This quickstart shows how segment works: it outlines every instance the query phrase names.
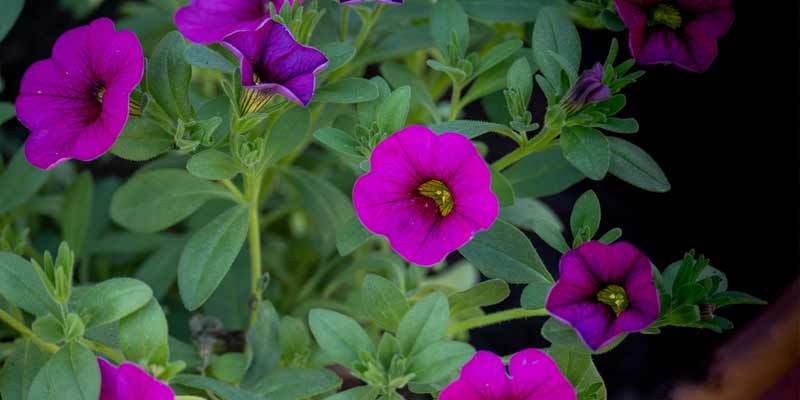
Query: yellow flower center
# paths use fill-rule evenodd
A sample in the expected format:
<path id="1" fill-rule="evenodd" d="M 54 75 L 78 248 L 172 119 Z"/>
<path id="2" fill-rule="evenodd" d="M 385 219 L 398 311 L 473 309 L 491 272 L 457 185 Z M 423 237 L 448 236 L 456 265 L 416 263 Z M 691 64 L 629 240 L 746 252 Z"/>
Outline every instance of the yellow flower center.
<path id="1" fill-rule="evenodd" d="M 440 213 L 443 217 L 448 215 L 453 211 L 454 203 L 451 193 L 445 184 L 440 181 L 432 179 L 425 182 L 418 187 L 418 192 L 422 195 L 431 199 L 435 202 L 439 209 Z"/>
<path id="2" fill-rule="evenodd" d="M 106 90 L 106 88 L 102 86 L 100 86 L 95 92 L 95 97 L 98 103 L 102 104 L 104 95 Z"/>
<path id="3" fill-rule="evenodd" d="M 666 4 L 659 4 L 652 9 L 649 20 L 651 25 L 663 25 L 668 27 L 671 29 L 676 29 L 680 27 L 682 23 L 682 18 L 678 9 L 672 5 Z"/>
<path id="4" fill-rule="evenodd" d="M 612 284 L 598 292 L 596 296 L 598 301 L 609 306 L 615 313 L 618 316 L 628 308 L 629 303 L 625 289 L 620 286 Z"/>

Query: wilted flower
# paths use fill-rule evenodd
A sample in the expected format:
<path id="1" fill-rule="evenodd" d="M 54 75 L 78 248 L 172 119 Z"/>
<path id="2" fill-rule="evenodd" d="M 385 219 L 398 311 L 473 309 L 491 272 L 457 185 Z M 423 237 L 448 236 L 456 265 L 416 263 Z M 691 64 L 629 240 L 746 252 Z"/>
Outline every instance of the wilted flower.
<path id="1" fill-rule="evenodd" d="M 584 342 L 593 350 L 597 350 L 608 344 L 623 333 L 640 331 L 648 326 L 659 317 L 659 295 L 653 280 L 652 266 L 648 258 L 632 245 L 623 242 L 607 245 L 597 242 L 586 242 L 577 248 L 568 252 L 562 256 L 559 267 L 560 278 L 550 292 L 546 302 L 546 308 L 553 317 L 573 327 Z"/>
<path id="2" fill-rule="evenodd" d="M 649 64 L 672 63 L 679 67 L 694 72 L 704 72 L 712 63 L 717 53 L 717 40 L 728 31 L 734 20 L 734 13 L 731 0 L 614 0 L 620 17 L 630 30 L 629 43 L 631 53 L 639 64 Z"/>
<path id="3" fill-rule="evenodd" d="M 370 1 L 378 2 L 393 5 L 402 5 L 404 1 L 405 0 L 372 0 Z M 349 4 L 356 4 L 363 3 L 371 0 L 343 0 L 339 0 L 340 4 L 346 5 Z"/>
<path id="4" fill-rule="evenodd" d="M 265 104 L 275 93 L 280 94 L 292 101 L 305 106 L 311 101 L 315 89 L 316 75 L 328 65 L 328 60 L 322 52 L 314 48 L 299 44 L 285 26 L 270 20 L 256 30 L 239 32 L 226 37 L 222 44 L 236 55 L 241 63 L 242 86 L 251 90 L 247 95 L 256 96 L 245 100 L 253 105 L 244 108 L 250 111 L 255 111 Z"/>
<path id="5" fill-rule="evenodd" d="M 607 99 L 610 95 L 610 90 L 603 82 L 603 76 L 604 72 L 603 67 L 600 63 L 596 63 L 593 67 L 587 70 L 583 71 L 573 86 L 562 101 L 565 111 L 572 112 L 579 109 L 587 104 Z"/>
<path id="6" fill-rule="evenodd" d="M 142 79 L 144 67 L 143 50 L 137 38 L 131 31 L 116 31 L 114 24 L 110 19 L 100 18 L 87 25 L 70 30 L 61 35 L 54 45 L 51 58 L 36 62 L 28 68 L 21 81 L 20 95 L 16 99 L 17 118 L 31 131 L 25 144 L 25 156 L 31 164 L 42 169 L 49 169 L 70 158 L 88 161 L 98 158 L 112 147 L 128 119 L 130 94 Z"/>
<path id="7" fill-rule="evenodd" d="M 149 375 L 136 364 L 128 363 L 123 363 L 118 368 L 102 358 L 97 358 L 101 374 L 101 391 L 99 400 L 139 400 L 143 399 L 154 400 L 175 400 L 175 395 L 171 388 L 166 384 L 157 380 Z"/>
<path id="8" fill-rule="evenodd" d="M 527 349 L 513 355 L 509 362 L 510 377 L 501 358 L 493 353 L 485 351 L 480 351 L 463 367 L 459 378 L 448 385 L 440 395 L 439 400 L 573 400 L 577 398 L 574 388 L 561 372 L 555 362 L 545 353 L 536 349 Z"/>
<path id="9" fill-rule="evenodd" d="M 358 217 L 368 230 L 387 237 L 393 249 L 408 261 L 422 265 L 432 265 L 441 261 L 446 255 L 467 243 L 477 231 L 489 228 L 498 216 L 498 201 L 491 189 L 491 172 L 469 139 L 457 133 L 436 134 L 424 126 L 411 126 L 393 134 L 376 146 L 371 156 L 371 171 L 358 179 L 353 189 L 353 201 Z"/>
<path id="10" fill-rule="evenodd" d="M 175 23 L 179 31 L 190 41 L 203 44 L 219 42 L 231 33 L 257 29 L 269 19 L 269 2 L 273 3 L 278 13 L 285 3 L 291 4 L 302 3 L 302 0 L 192 0 L 190 4 L 179 9 L 175 15 Z"/>

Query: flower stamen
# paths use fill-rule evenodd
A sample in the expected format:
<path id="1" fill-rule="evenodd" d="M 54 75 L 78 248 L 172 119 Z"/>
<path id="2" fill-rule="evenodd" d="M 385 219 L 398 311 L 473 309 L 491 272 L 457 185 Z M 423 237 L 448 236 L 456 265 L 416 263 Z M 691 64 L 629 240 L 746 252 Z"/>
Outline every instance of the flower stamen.
<path id="1" fill-rule="evenodd" d="M 245 115 L 259 111 L 271 101 L 274 95 L 270 93 L 265 93 L 259 90 L 244 87 L 243 90 L 240 101 L 240 115 Z"/>
<path id="2" fill-rule="evenodd" d="M 676 29 L 680 27 L 682 23 L 682 18 L 679 10 L 674 6 L 667 4 L 657 4 L 651 11 L 649 18 L 649 25 L 661 25 L 666 26 L 671 29 Z"/>
<path id="3" fill-rule="evenodd" d="M 454 202 L 450 191 L 445 184 L 438 180 L 432 179 L 422 184 L 418 188 L 418 193 L 431 199 L 435 202 L 439 209 L 441 215 L 445 217 L 451 213 L 454 207 Z"/>
<path id="4" fill-rule="evenodd" d="M 606 287 L 597 293 L 596 297 L 600 303 L 608 305 L 615 313 L 618 316 L 629 307 L 629 301 L 625 290 L 623 287 L 612 284 Z"/>

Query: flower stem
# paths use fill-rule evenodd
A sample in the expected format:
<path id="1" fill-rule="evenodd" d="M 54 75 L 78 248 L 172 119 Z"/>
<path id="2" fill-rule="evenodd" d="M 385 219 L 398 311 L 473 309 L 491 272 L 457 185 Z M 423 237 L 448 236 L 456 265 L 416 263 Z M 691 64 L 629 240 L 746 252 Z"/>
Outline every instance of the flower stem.
<path id="1" fill-rule="evenodd" d="M 349 21 L 350 7 L 344 7 L 342 11 L 341 23 L 340 28 L 340 41 L 346 41 L 349 25 Z"/>
<path id="2" fill-rule="evenodd" d="M 526 144 L 520 147 L 493 163 L 491 167 L 495 171 L 499 172 L 530 154 L 535 152 L 542 151 L 550 147 L 552 141 L 560 135 L 561 131 L 560 129 L 550 129 L 546 126 L 539 134 Z"/>
<path id="3" fill-rule="evenodd" d="M 42 339 L 26 326 L 4 310 L 0 309 L 0 320 L 13 329 L 17 331 L 24 336 L 28 337 L 32 342 L 41 348 L 51 353 L 56 353 L 59 349 L 59 347 L 53 344 L 47 342 Z"/>
<path id="4" fill-rule="evenodd" d="M 259 282 L 263 274 L 262 267 L 259 213 L 259 200 L 262 176 L 245 176 L 245 195 L 250 203 L 248 239 L 251 264 L 251 286 L 250 290 L 251 296 L 251 301 L 256 302 L 261 299 L 261 290 L 259 286 Z M 251 313 L 251 325 L 257 317 L 256 308 L 254 307 Z"/>
<path id="5" fill-rule="evenodd" d="M 355 52 L 355 56 L 358 56 L 362 48 L 368 40 L 370 32 L 386 8 L 386 6 L 382 4 L 378 4 L 363 22 L 361 29 L 354 43 Z M 328 80 L 328 82 L 333 82 L 348 75 L 351 69 L 352 63 L 348 63 L 348 64 L 340 68 L 332 74 Z"/>
<path id="6" fill-rule="evenodd" d="M 512 320 L 533 317 L 540 317 L 549 315 L 548 311 L 544 309 L 537 309 L 531 310 L 520 308 L 513 309 L 486 315 L 466 320 L 450 326 L 447 330 L 448 335 L 453 335 L 473 329 Z"/>
<path id="7" fill-rule="evenodd" d="M 125 357 L 121 353 L 114 349 L 101 343 L 86 339 L 82 341 L 86 345 L 92 350 L 103 354 L 116 364 L 119 364 L 125 361 Z"/>
<path id="8" fill-rule="evenodd" d="M 461 109 L 461 105 L 459 104 L 461 100 L 461 93 L 462 89 L 459 84 L 454 84 L 452 89 L 450 109 L 449 120 L 452 121 L 456 119 Z"/>

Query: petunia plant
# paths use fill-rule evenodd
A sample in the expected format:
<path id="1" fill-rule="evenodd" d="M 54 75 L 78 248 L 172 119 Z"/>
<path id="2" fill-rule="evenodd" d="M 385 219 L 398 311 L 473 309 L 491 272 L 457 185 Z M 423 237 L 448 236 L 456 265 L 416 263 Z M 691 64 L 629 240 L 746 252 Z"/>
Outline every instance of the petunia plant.
<path id="1" fill-rule="evenodd" d="M 50 57 L 28 66 L 13 104 L 0 102 L 0 121 L 26 133 L 1 139 L 18 150 L 0 158 L 0 391 L 3 400 L 106 400 L 437 399 L 448 400 L 607 399 L 607 391 L 592 356 L 625 349 L 625 337 L 676 328 L 731 329 L 734 325 L 716 312 L 729 305 L 764 303 L 751 295 L 729 290 L 726 275 L 693 252 L 664 269 L 639 249 L 654 247 L 640 236 L 631 244 L 619 227 L 600 233 L 601 205 L 593 190 L 582 194 L 565 222 L 547 205 L 548 198 L 587 180 L 600 182 L 610 174 L 644 191 L 667 192 L 672 185 L 654 159 L 634 143 L 639 124 L 625 112 L 625 88 L 644 77 L 637 65 L 669 63 L 696 73 L 708 69 L 716 53 L 716 43 L 734 20 L 730 1 L 567 1 L 509 0 L 490 5 L 472 0 L 212 0 L 150 1 L 125 4 L 117 21 L 102 17 L 69 30 L 54 42 Z M 498 355 L 469 344 L 474 330 L 512 319 L 547 317 L 540 334 L 551 346 Z M 605 60 L 583 60 L 578 25 L 628 32 L 631 59 L 619 61 L 620 45 L 613 39 Z M 559 261 L 542 259 L 534 245 L 540 240 L 561 255 Z M 513 285 L 523 288 L 521 297 L 511 296 Z"/>

